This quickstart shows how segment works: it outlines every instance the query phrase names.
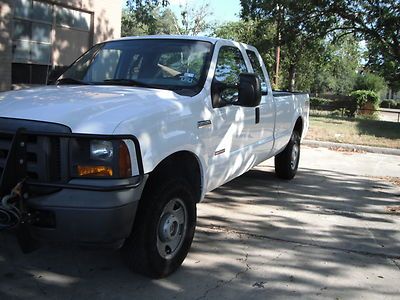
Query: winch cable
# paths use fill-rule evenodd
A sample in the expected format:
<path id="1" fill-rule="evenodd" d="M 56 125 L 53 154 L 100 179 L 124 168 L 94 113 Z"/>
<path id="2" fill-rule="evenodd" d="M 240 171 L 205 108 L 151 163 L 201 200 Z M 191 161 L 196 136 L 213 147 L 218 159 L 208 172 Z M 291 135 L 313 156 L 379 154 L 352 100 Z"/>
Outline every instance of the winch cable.
<path id="1" fill-rule="evenodd" d="M 0 231 L 2 230 L 11 229 L 19 225 L 22 221 L 22 217 L 23 215 L 20 208 L 17 207 L 17 201 L 22 198 L 22 188 L 25 180 L 22 180 L 12 189 L 11 193 L 5 196 L 1 199 L 0 208 Z"/>

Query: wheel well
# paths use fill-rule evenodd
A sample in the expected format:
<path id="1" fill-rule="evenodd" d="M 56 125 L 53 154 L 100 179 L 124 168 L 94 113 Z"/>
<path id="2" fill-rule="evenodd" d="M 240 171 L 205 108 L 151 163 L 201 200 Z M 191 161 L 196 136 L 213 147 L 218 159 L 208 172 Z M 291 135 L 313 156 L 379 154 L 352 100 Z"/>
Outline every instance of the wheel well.
<path id="1" fill-rule="evenodd" d="M 293 131 L 297 131 L 299 133 L 300 137 L 301 137 L 303 130 L 303 121 L 301 117 L 299 117 L 296 122 L 294 127 Z"/>
<path id="2" fill-rule="evenodd" d="M 192 153 L 188 151 L 181 151 L 173 154 L 162 160 L 150 174 L 148 179 L 146 183 L 144 193 L 151 192 L 152 188 L 155 184 L 159 184 L 161 180 L 165 180 L 165 178 L 170 178 L 173 176 L 180 176 L 187 180 L 195 192 L 196 202 L 199 202 L 200 200 L 202 189 L 202 181 L 201 170 L 199 162 L 197 157 Z"/>

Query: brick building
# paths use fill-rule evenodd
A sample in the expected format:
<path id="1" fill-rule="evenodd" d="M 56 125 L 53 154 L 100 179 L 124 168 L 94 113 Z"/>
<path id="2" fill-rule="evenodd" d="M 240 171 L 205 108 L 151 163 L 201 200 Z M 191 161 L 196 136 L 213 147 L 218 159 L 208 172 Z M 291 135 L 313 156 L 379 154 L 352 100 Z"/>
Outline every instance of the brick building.
<path id="1" fill-rule="evenodd" d="M 8 90 L 15 86 L 44 84 L 50 79 L 55 77 L 93 44 L 106 40 L 120 37 L 122 0 L 0 0 L 0 91 Z"/>

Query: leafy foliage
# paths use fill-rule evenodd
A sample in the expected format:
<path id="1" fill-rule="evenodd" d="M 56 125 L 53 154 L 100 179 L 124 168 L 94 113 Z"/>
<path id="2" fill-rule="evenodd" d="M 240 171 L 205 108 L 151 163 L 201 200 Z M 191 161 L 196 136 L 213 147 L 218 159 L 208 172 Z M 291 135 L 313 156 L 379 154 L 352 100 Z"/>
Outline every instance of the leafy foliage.
<path id="1" fill-rule="evenodd" d="M 375 110 L 379 108 L 379 104 L 380 102 L 378 94 L 376 92 L 368 90 L 356 90 L 350 94 L 350 96 L 357 105 L 357 108 L 360 109 L 364 108 L 367 104 L 371 104 Z"/>
<path id="2" fill-rule="evenodd" d="M 310 105 L 313 106 L 318 106 L 327 105 L 331 103 L 331 100 L 329 99 L 314 97 L 310 97 Z"/>
<path id="3" fill-rule="evenodd" d="M 211 29 L 212 24 L 206 21 L 207 17 L 213 15 L 210 9 L 210 5 L 208 3 L 204 3 L 199 6 L 190 6 L 187 1 L 184 6 L 180 6 L 181 11 L 180 16 L 181 14 L 181 25 L 176 27 L 179 28 L 179 34 L 188 35 L 197 35 L 201 33 Z"/>
<path id="4" fill-rule="evenodd" d="M 162 9 L 159 7 L 153 7 L 151 13 L 153 17 L 151 22 L 144 22 L 140 21 L 135 13 L 131 11 L 127 10 L 123 10 L 121 22 L 121 36 L 138 36 L 142 35 L 165 34 L 179 34 L 179 30 L 176 25 L 176 18 L 173 12 L 169 9 Z"/>
<path id="5" fill-rule="evenodd" d="M 138 35 L 171 34 L 197 35 L 211 29 L 212 25 L 207 19 L 212 13 L 209 7 L 209 3 L 198 6 L 186 4 L 180 7 L 180 18 L 178 18 L 172 10 L 166 7 L 170 1 L 165 1 L 147 0 L 143 1 L 135 0 L 129 0 L 127 3 L 127 9 L 123 10 L 122 19 L 122 28 L 121 32 L 122 36 Z"/>
<path id="6" fill-rule="evenodd" d="M 381 48 L 380 50 L 380 45 L 372 42 L 368 42 L 368 48 L 367 65 L 368 69 L 378 74 L 385 79 L 389 87 L 396 91 L 400 91 L 400 63 L 395 60 L 390 56 L 388 54 L 382 53 Z"/>
<path id="7" fill-rule="evenodd" d="M 235 22 L 229 22 L 221 25 L 214 28 L 212 35 L 216 37 L 233 40 L 253 45 L 258 49 L 268 70 L 273 69 L 274 59 L 274 25 L 270 23 L 266 22 L 250 20 L 242 20 Z"/>
<path id="8" fill-rule="evenodd" d="M 160 6 L 166 7 L 165 6 L 169 5 L 169 1 L 167 0 L 127 0 L 126 5 L 129 11 L 135 14 L 135 18 L 139 23 L 148 24 L 154 23 L 156 21 L 154 16 L 152 13 L 153 9 Z"/>
<path id="9" fill-rule="evenodd" d="M 325 0 L 320 3 L 319 10 L 325 15 L 330 14 L 336 16 L 339 24 L 331 29 L 346 33 L 355 33 L 359 35 L 367 41 L 368 53 L 368 60 L 367 64 L 369 68 L 384 77 L 391 87 L 396 90 L 400 89 L 400 5 L 398 0 L 382 0 L 378 1 L 364 0 L 341 0 L 331 1 Z"/>
<path id="10" fill-rule="evenodd" d="M 379 94 L 381 92 L 386 89 L 387 86 L 385 80 L 381 77 L 377 75 L 370 73 L 364 73 L 358 75 L 356 80 L 355 89 L 358 90 L 366 90 L 373 91 Z"/>
<path id="11" fill-rule="evenodd" d="M 342 93 L 347 92 L 355 82 L 354 72 L 350 77 L 344 59 L 341 65 L 345 72 L 336 73 L 334 77 L 340 79 L 341 75 L 345 78 L 350 78 L 348 85 L 343 79 L 336 82 L 340 84 L 335 87 L 332 77 L 328 80 L 324 80 L 326 74 L 332 74 L 330 67 L 325 68 L 315 77 L 320 77 L 315 80 L 314 84 L 310 82 L 309 77 L 302 77 L 301 73 L 306 65 L 316 68 L 321 66 L 320 62 L 326 61 L 326 53 L 321 52 L 321 43 L 328 41 L 334 45 L 338 42 L 343 41 L 343 36 L 350 36 L 354 40 L 366 40 L 368 49 L 367 66 L 369 70 L 385 78 L 391 88 L 395 90 L 400 89 L 400 6 L 398 0 L 384 0 L 380 1 L 362 0 L 313 0 L 309 1 L 303 0 L 294 1 L 290 0 L 241 0 L 242 10 L 241 14 L 243 18 L 255 20 L 268 20 L 276 25 L 276 38 L 273 44 L 282 48 L 283 84 L 291 89 L 295 87 L 303 89 L 314 85 L 312 89 L 316 90 L 323 89 L 327 86 L 332 90 Z M 310 53 L 316 54 L 316 58 L 310 59 Z"/>

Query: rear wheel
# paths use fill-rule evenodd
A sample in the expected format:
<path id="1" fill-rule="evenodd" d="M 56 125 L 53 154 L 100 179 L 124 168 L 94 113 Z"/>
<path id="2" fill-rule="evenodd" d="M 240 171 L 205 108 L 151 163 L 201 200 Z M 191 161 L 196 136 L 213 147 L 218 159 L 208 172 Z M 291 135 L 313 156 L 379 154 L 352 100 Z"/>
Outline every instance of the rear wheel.
<path id="1" fill-rule="evenodd" d="M 297 131 L 293 131 L 292 135 L 287 145 L 283 151 L 275 156 L 275 171 L 278 177 L 284 179 L 292 179 L 296 175 L 298 167 L 300 156 L 300 136 Z"/>
<path id="2" fill-rule="evenodd" d="M 140 204 L 137 214 L 134 228 L 131 235 L 126 242 L 122 250 L 128 264 L 134 271 L 153 278 L 161 278 L 169 275 L 179 268 L 186 257 L 191 245 L 195 231 L 196 219 L 196 207 L 194 195 L 189 184 L 183 179 L 172 179 L 153 187 L 150 195 L 145 195 Z"/>

